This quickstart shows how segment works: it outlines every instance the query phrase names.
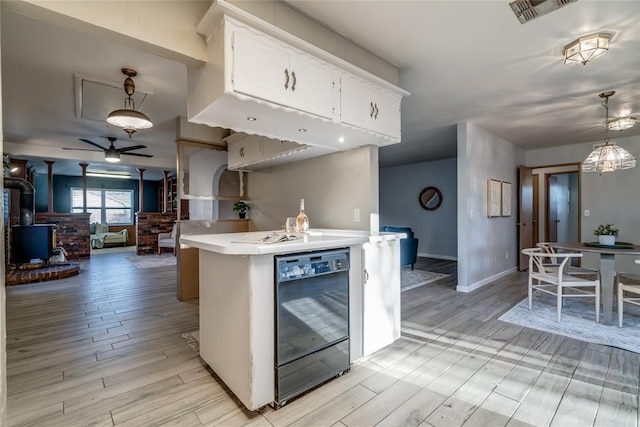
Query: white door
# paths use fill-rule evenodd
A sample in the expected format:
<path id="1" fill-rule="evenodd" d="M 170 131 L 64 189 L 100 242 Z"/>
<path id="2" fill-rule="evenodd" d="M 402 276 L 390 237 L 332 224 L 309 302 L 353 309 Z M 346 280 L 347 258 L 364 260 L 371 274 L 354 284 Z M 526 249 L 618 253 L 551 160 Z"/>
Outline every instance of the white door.
<path id="1" fill-rule="evenodd" d="M 379 133 L 395 138 L 400 139 L 401 135 L 401 113 L 400 109 L 401 105 L 401 97 L 393 97 L 384 93 L 379 93 L 375 95 L 374 102 L 374 120 L 375 130 Z"/>
<path id="2" fill-rule="evenodd" d="M 340 98 L 341 112 L 341 122 L 369 130 L 373 130 L 373 115 L 375 111 L 373 103 L 373 93 L 371 89 L 362 82 L 350 76 L 343 75 L 341 79 L 341 94 Z"/>
<path id="3" fill-rule="evenodd" d="M 292 82 L 291 71 L 289 67 L 289 54 L 276 45 L 271 43 L 266 38 L 256 36 L 239 31 L 234 31 L 233 48 L 233 91 L 287 106 L 289 102 L 289 89 Z"/>
<path id="4" fill-rule="evenodd" d="M 292 82 L 290 88 L 290 107 L 329 119 L 333 119 L 333 103 L 334 75 L 332 69 L 320 62 L 311 58 L 300 55 L 292 55 L 290 58 L 290 65 Z"/>
<path id="5" fill-rule="evenodd" d="M 398 248 L 398 240 L 364 244 L 364 270 L 363 315 L 363 356 L 366 356 L 392 343 L 400 334 L 400 272 Z"/>

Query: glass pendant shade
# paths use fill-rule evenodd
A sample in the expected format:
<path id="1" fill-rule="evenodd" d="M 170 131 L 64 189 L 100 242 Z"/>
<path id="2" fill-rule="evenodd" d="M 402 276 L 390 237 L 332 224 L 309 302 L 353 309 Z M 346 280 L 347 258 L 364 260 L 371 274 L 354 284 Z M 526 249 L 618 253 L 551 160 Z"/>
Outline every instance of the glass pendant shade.
<path id="1" fill-rule="evenodd" d="M 606 34 L 592 34 L 578 39 L 564 47 L 565 64 L 581 64 L 585 65 L 589 61 L 606 54 L 609 48 L 610 35 Z"/>
<path id="2" fill-rule="evenodd" d="M 151 128 L 153 125 L 150 119 L 145 114 L 135 110 L 134 100 L 130 98 L 125 98 L 125 108 L 112 111 L 107 118 L 108 123 L 125 129 L 125 131 L 128 129 L 133 130 L 133 133 L 138 130 Z"/>
<path id="3" fill-rule="evenodd" d="M 595 148 L 583 163 L 581 168 L 585 172 L 600 172 L 598 173 L 634 168 L 636 165 L 636 159 L 626 150 L 607 140 L 602 146 Z"/>
<path id="4" fill-rule="evenodd" d="M 613 119 L 608 122 L 608 130 L 616 130 L 621 131 L 625 130 L 634 126 L 636 121 L 636 117 L 625 117 L 621 118 Z"/>

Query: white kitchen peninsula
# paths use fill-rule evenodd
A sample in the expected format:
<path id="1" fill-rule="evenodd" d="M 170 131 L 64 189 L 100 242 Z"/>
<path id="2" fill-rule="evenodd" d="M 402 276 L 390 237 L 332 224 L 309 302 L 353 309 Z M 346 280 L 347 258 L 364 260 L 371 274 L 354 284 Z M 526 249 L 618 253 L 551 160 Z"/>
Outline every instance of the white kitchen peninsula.
<path id="1" fill-rule="evenodd" d="M 254 410 L 274 402 L 275 391 L 274 357 L 274 276 L 274 256 L 279 255 L 340 248 L 349 248 L 349 309 L 350 361 L 364 356 L 363 347 L 369 352 L 393 342 L 400 334 L 400 266 L 399 239 L 405 235 L 394 233 L 369 233 L 362 231 L 334 230 L 313 230 L 300 239 L 270 244 L 245 242 L 263 237 L 271 232 L 237 233 L 181 236 L 180 243 L 199 249 L 200 267 L 200 355 L 249 409 Z M 367 340 L 367 330 L 376 333 L 376 347 L 363 345 Z M 368 265 L 376 265 L 376 271 L 364 272 L 365 257 L 369 257 Z M 380 330 L 387 331 L 387 339 L 381 341 L 379 335 Z M 365 278 L 373 285 L 369 294 Z M 366 321 L 379 323 L 379 325 L 365 325 Z M 387 247 L 383 252 L 374 248 Z M 373 297 L 372 292 L 379 293 L 378 298 Z M 370 277 L 382 274 L 386 277 Z M 371 257 L 378 257 L 373 263 Z"/>

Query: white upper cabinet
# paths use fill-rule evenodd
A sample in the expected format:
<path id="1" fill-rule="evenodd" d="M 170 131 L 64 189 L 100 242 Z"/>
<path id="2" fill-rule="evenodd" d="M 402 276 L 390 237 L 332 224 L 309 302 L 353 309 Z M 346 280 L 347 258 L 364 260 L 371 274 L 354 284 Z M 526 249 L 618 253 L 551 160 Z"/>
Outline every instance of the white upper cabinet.
<path id="1" fill-rule="evenodd" d="M 341 80 L 341 92 L 340 115 L 341 122 L 399 139 L 401 130 L 401 114 L 400 109 L 401 97 L 389 94 L 360 79 L 344 74 Z"/>
<path id="2" fill-rule="evenodd" d="M 310 146 L 318 150 L 307 150 L 306 155 L 348 150 L 366 145 L 383 146 L 400 142 L 400 100 L 409 93 L 400 88 L 349 63 L 317 47 L 222 0 L 216 0 L 198 25 L 197 31 L 207 37 L 207 56 L 205 65 L 188 67 L 188 121 L 250 134 L 262 135 L 275 140 L 293 141 Z"/>
<path id="3" fill-rule="evenodd" d="M 252 34 L 241 29 L 234 29 L 233 34 L 233 73 L 232 82 L 234 91 L 293 108 L 328 119 L 332 119 L 334 108 L 333 103 L 334 73 L 330 67 L 310 56 L 283 45 L 264 34 Z"/>
<path id="4" fill-rule="evenodd" d="M 287 155 L 305 150 L 306 146 L 289 141 L 281 141 L 257 135 L 249 135 L 242 133 L 235 133 L 224 139 L 227 143 L 228 158 L 227 167 L 230 170 L 255 170 L 276 164 L 275 160 Z"/>

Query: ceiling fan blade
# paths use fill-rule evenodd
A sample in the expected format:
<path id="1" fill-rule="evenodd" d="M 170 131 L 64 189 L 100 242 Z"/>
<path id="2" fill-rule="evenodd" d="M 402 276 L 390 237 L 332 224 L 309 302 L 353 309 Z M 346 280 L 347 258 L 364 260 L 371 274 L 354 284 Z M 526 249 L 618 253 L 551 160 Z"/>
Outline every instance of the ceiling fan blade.
<path id="1" fill-rule="evenodd" d="M 101 152 L 105 150 L 88 149 L 76 148 L 64 147 L 61 149 L 65 150 L 69 150 L 84 151 Z"/>
<path id="2" fill-rule="evenodd" d="M 128 151 L 139 149 L 148 148 L 144 145 L 138 145 L 134 146 L 121 148 L 118 148 L 117 151 L 121 153 Z"/>
<path id="3" fill-rule="evenodd" d="M 96 147 L 99 148 L 104 151 L 105 150 L 107 150 L 107 148 L 103 147 L 102 146 L 91 141 L 87 139 L 81 139 L 83 138 L 79 139 L 81 141 Z"/>
<path id="4" fill-rule="evenodd" d="M 122 155 L 128 155 L 133 156 L 146 157 L 150 158 L 155 157 L 152 155 L 136 153 L 121 152 Z"/>

